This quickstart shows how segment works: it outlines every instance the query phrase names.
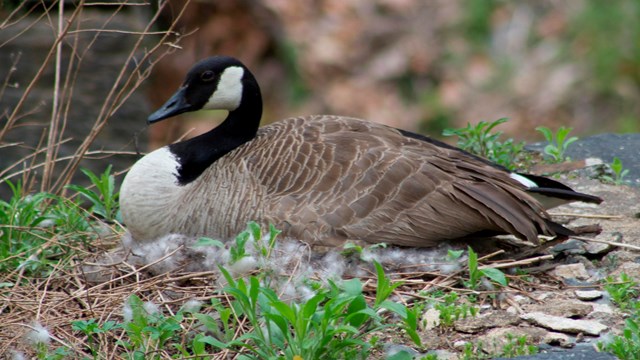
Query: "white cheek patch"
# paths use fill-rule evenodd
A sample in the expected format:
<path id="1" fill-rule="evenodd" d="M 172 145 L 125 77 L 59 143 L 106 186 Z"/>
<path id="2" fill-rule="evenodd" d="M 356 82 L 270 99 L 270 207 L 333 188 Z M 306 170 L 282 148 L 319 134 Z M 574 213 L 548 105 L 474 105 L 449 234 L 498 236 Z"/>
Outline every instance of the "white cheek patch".
<path id="1" fill-rule="evenodd" d="M 208 101 L 203 107 L 203 109 L 218 110 L 224 110 L 233 111 L 239 107 L 242 97 L 243 89 L 242 80 L 244 73 L 244 68 L 237 66 L 233 66 L 224 70 L 220 78 L 216 91 L 211 96 Z"/>
<path id="2" fill-rule="evenodd" d="M 528 188 L 537 188 L 538 186 L 536 183 L 529 179 L 521 175 L 514 173 L 510 173 L 510 177 L 515 180 L 519 182 Z"/>

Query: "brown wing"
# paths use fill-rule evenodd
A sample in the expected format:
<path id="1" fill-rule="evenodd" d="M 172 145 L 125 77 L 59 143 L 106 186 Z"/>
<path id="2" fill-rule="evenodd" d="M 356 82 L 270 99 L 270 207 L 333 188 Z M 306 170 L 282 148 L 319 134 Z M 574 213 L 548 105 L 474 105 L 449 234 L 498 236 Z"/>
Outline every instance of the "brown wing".
<path id="1" fill-rule="evenodd" d="M 347 239 L 361 240 L 411 246 L 432 246 L 444 240 L 455 239 L 486 231 L 512 234 L 535 243 L 539 233 L 551 235 L 552 231 L 546 225 L 547 217 L 540 205 L 524 191 L 523 186 L 511 179 L 508 174 L 453 149 L 442 148 L 428 142 L 406 137 L 392 128 L 355 119 L 325 116 L 289 119 L 261 129 L 252 146 L 254 152 L 245 157 L 250 170 L 264 187 L 267 195 L 264 210 L 267 220 L 278 223 L 290 236 L 325 245 L 337 245 Z"/>

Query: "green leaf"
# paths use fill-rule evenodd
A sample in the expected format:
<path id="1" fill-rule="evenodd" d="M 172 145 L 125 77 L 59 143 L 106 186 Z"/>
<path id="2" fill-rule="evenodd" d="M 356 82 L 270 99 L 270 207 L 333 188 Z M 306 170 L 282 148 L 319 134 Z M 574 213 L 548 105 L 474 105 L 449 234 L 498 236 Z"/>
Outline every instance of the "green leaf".
<path id="1" fill-rule="evenodd" d="M 385 275 L 383 267 L 376 261 L 374 261 L 374 265 L 376 269 L 377 275 L 377 285 L 376 296 L 374 306 L 378 305 L 383 301 L 387 299 L 393 292 L 393 290 L 402 284 L 402 282 L 397 282 L 392 284 L 388 277 Z"/>
<path id="2" fill-rule="evenodd" d="M 386 360 L 411 360 L 415 357 L 408 352 L 404 350 L 402 350 L 386 358 Z"/>
<path id="3" fill-rule="evenodd" d="M 342 284 L 344 291 L 348 294 L 353 296 L 362 294 L 362 284 L 360 280 L 356 278 L 352 278 L 354 279 L 345 280 Z"/>
<path id="4" fill-rule="evenodd" d="M 347 309 L 347 320 L 349 324 L 355 327 L 358 327 L 364 323 L 368 319 L 367 315 L 371 316 L 371 313 L 367 313 L 366 310 L 368 307 L 363 295 L 354 298 L 349 305 Z M 375 312 L 373 315 L 375 316 Z"/>
<path id="5" fill-rule="evenodd" d="M 247 225 L 247 227 L 253 238 L 256 243 L 260 243 L 262 239 L 261 228 L 256 222 L 250 221 Z"/>
<path id="6" fill-rule="evenodd" d="M 463 254 L 464 252 L 464 250 L 453 250 L 449 249 L 447 252 L 447 260 L 452 261 L 458 260 Z"/>
<path id="7" fill-rule="evenodd" d="M 401 304 L 393 302 L 389 300 L 385 300 L 379 305 L 379 309 L 380 308 L 386 309 L 400 316 L 401 318 L 406 319 L 407 317 L 407 310 L 405 306 Z"/>
<path id="8" fill-rule="evenodd" d="M 545 127 L 536 127 L 535 130 L 538 131 L 543 134 L 547 142 L 551 143 L 549 144 L 553 143 L 553 136 L 552 132 L 549 128 Z"/>
<path id="9" fill-rule="evenodd" d="M 216 339 L 211 336 L 204 336 L 197 339 L 198 342 L 205 343 L 217 348 L 222 349 L 226 349 L 230 346 Z"/>
<path id="10" fill-rule="evenodd" d="M 498 269 L 492 268 L 481 269 L 480 271 L 483 275 L 487 277 L 493 281 L 505 287 L 508 285 L 508 281 L 504 273 Z"/>
<path id="11" fill-rule="evenodd" d="M 196 241 L 197 242 L 193 245 L 197 247 L 211 246 L 220 248 L 224 248 L 224 243 L 221 241 L 206 237 L 201 237 Z"/>

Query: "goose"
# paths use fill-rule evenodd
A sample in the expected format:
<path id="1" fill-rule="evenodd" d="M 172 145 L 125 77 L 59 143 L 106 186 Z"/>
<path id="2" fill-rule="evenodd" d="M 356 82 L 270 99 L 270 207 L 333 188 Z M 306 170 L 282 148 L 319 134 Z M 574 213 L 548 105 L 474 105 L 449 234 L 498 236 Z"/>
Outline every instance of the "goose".
<path id="1" fill-rule="evenodd" d="M 249 221 L 275 225 L 288 238 L 298 239 L 312 246 L 339 247 L 350 241 L 369 243 L 384 243 L 407 247 L 433 247 L 451 240 L 510 234 L 529 243 L 538 244 L 538 235 L 569 236 L 571 231 L 550 219 L 547 209 L 564 202 L 601 203 L 601 198 L 577 192 L 559 182 L 539 176 L 518 174 L 457 148 L 422 135 L 367 121 L 344 116 L 320 115 L 288 118 L 260 128 L 262 101 L 259 85 L 250 70 L 237 59 L 226 56 L 214 56 L 197 62 L 189 71 L 183 84 L 163 106 L 147 118 L 151 124 L 178 114 L 205 109 L 228 110 L 228 115 L 220 125 L 199 136 L 163 147 L 147 154 L 134 164 L 122 183 L 120 197 L 122 218 L 134 242 L 144 244 L 170 234 L 229 240 L 243 230 Z"/>

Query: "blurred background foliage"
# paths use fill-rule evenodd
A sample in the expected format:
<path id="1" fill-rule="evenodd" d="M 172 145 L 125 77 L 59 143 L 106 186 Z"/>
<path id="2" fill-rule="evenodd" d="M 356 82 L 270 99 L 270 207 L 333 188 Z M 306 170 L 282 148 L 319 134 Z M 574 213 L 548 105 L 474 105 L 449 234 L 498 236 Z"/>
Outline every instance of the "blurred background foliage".
<path id="1" fill-rule="evenodd" d="M 172 120 L 145 130 L 145 117 L 174 91 L 193 62 L 212 54 L 236 55 L 253 69 L 262 87 L 266 102 L 264 123 L 291 116 L 319 113 L 350 115 L 439 137 L 443 129 L 505 117 L 511 119 L 499 129 L 519 140 L 542 140 L 534 129 L 540 125 L 555 129 L 562 125 L 573 127 L 579 136 L 603 132 L 637 132 L 640 127 L 640 0 L 577 0 L 567 1 L 533 0 L 506 1 L 498 0 L 302 0 L 296 1 L 274 0 L 247 1 L 207 0 L 120 1 L 101 6 L 78 0 L 65 2 L 66 8 L 85 7 L 76 20 L 76 30 L 97 28 L 110 30 L 91 38 L 80 30 L 65 36 L 63 59 L 80 58 L 65 117 L 69 142 L 60 146 L 60 157 L 90 130 L 100 103 L 113 84 L 114 71 L 123 65 L 136 33 L 152 20 L 156 31 L 171 29 L 176 31 L 154 55 L 164 52 L 139 90 L 119 106 L 95 142 L 93 148 L 132 151 L 158 147 L 196 128 L 189 136 L 213 126 L 196 118 Z M 0 78 L 5 84 L 0 95 L 0 129 L 4 125 L 55 41 L 55 2 L 3 0 L 0 12 Z M 36 148 L 47 128 L 52 97 L 53 69 L 50 65 L 28 96 L 17 127 L 0 140 L 0 167 Z M 114 162 L 117 170 L 125 168 L 136 159 L 130 156 Z M 154 21 L 151 16 L 161 7 L 160 16 Z M 148 49 L 137 50 L 140 58 Z"/>

